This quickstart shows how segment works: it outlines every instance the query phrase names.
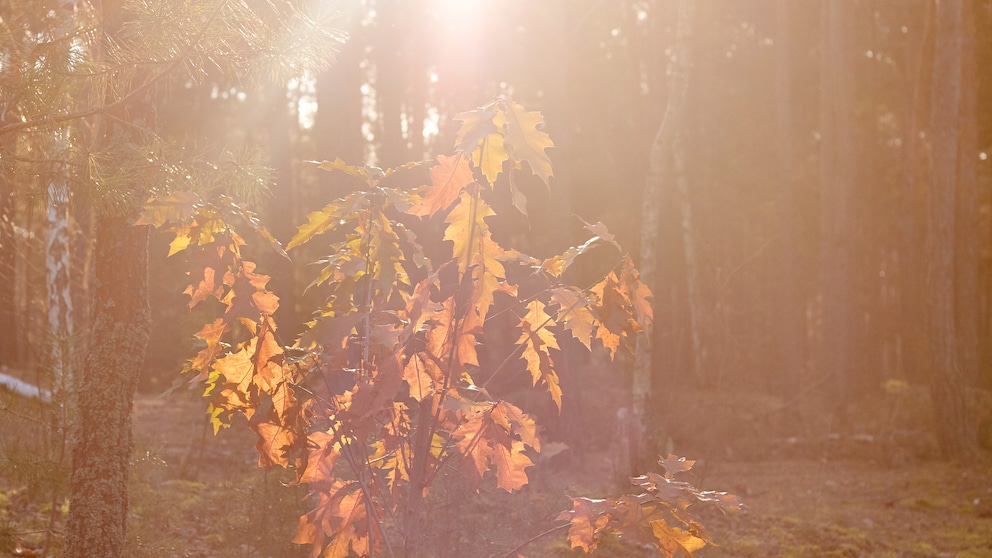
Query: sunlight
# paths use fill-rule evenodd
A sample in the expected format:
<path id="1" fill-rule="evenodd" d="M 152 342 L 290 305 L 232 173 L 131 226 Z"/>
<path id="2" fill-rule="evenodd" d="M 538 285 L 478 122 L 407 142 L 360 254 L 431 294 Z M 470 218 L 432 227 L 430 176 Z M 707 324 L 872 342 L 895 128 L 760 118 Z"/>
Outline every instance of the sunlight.
<path id="1" fill-rule="evenodd" d="M 466 49 L 473 50 L 478 41 L 484 13 L 484 5 L 483 0 L 440 0 L 433 16 L 438 25 L 440 33 L 439 47 L 450 52 L 460 52 Z"/>

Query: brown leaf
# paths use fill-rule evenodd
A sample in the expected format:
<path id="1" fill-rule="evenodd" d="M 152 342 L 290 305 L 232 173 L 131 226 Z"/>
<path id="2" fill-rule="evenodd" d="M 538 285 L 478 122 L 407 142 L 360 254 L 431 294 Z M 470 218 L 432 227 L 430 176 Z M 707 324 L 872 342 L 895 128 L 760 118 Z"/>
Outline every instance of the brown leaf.
<path id="1" fill-rule="evenodd" d="M 196 213 L 197 207 L 202 201 L 199 195 L 190 191 L 177 191 L 165 196 L 150 198 L 146 203 L 135 225 L 149 225 L 158 228 L 170 221 L 181 222 L 188 220 Z"/>
<path id="2" fill-rule="evenodd" d="M 589 554 L 597 548 L 600 531 L 609 524 L 610 518 L 606 512 L 614 506 L 606 500 L 598 500 L 586 498 L 572 498 L 572 510 L 562 512 L 555 519 L 569 521 L 570 525 L 567 537 L 571 548 L 580 548 Z"/>
<path id="3" fill-rule="evenodd" d="M 671 558 L 681 551 L 688 558 L 692 558 L 694 552 L 706 547 L 706 542 L 702 539 L 685 530 L 675 527 L 670 526 L 662 519 L 651 522 L 652 531 L 655 537 L 657 546 L 666 557 Z"/>
<path id="4" fill-rule="evenodd" d="M 410 214 L 420 216 L 429 216 L 450 206 L 459 196 L 466 186 L 474 182 L 474 178 L 466 156 L 460 153 L 454 156 L 438 156 L 439 165 L 435 166 L 430 169 L 431 184 L 422 201 L 409 209 Z"/>
<path id="5" fill-rule="evenodd" d="M 527 313 L 521 320 L 518 326 L 521 333 L 516 345 L 524 347 L 520 355 L 526 363 L 526 368 L 531 374 L 534 387 L 540 382 L 546 386 L 560 413 L 562 393 L 549 349 L 559 349 L 555 335 L 547 328 L 552 327 L 556 324 L 546 312 L 544 304 L 536 299 L 526 305 Z"/>
<path id="6" fill-rule="evenodd" d="M 690 471 L 695 463 L 695 460 L 688 460 L 684 457 L 680 457 L 670 454 L 666 458 L 659 459 L 659 463 L 664 468 L 666 477 L 670 478 L 674 477 L 678 473 Z"/>

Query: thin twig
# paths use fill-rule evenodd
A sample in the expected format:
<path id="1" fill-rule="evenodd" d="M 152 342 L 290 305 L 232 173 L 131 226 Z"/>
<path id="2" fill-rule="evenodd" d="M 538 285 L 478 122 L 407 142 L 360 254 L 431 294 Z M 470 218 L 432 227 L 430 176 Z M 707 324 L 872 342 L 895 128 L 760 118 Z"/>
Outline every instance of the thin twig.
<path id="1" fill-rule="evenodd" d="M 570 526 L 571 522 L 556 526 L 536 535 L 525 541 L 505 554 L 503 558 L 513 558 L 516 553 L 521 549 L 543 537 Z"/>

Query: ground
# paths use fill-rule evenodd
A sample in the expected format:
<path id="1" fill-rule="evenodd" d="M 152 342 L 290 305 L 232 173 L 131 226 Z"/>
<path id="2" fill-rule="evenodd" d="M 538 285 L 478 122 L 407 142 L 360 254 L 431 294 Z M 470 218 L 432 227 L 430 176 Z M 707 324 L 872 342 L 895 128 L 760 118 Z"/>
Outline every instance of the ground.
<path id="1" fill-rule="evenodd" d="M 695 469 L 700 488 L 735 492 L 749 510 L 733 516 L 704 513 L 709 535 L 720 545 L 698 552 L 699 557 L 873 556 L 886 557 L 992 557 L 992 465 L 987 459 L 951 464 L 925 456 L 874 447 L 875 442 L 863 437 L 834 452 L 829 445 L 804 446 L 801 440 L 781 441 L 780 448 L 749 455 L 727 451 L 715 458 L 711 455 Z M 239 431 L 223 431 L 216 437 L 204 427 L 202 402 L 186 393 L 163 397 L 139 397 L 136 414 L 129 555 L 144 557 L 273 558 L 307 556 L 307 550 L 291 544 L 298 516 L 307 509 L 302 488 L 283 485 L 292 475 L 257 470 L 250 437 Z M 477 494 L 456 482 L 434 489 L 435 523 L 424 527 L 438 540 L 435 556 L 502 556 L 519 544 L 555 526 L 554 515 L 569 505 L 565 495 L 606 496 L 615 489 L 607 450 L 540 463 L 541 470 L 531 470 L 532 485 L 512 496 L 488 489 Z M 48 555 L 57 555 L 58 536 L 47 537 L 47 526 L 60 530 L 66 505 L 50 499 L 50 488 L 61 473 L 32 457 L 40 429 L 28 418 L 30 406 L 14 409 L 7 398 L 1 413 L 3 461 L 0 474 L 0 555 L 29 556 L 46 545 Z M 581 556 L 582 552 L 569 550 L 560 531 L 538 539 L 518 551 L 523 556 Z M 600 550 L 603 556 L 652 556 L 647 551 L 607 539 Z"/>

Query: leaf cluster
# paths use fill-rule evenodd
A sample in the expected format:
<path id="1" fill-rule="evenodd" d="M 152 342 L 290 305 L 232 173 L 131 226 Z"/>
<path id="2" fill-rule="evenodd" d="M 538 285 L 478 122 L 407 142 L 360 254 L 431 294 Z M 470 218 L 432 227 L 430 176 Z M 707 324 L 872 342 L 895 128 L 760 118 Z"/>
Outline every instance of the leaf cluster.
<path id="1" fill-rule="evenodd" d="M 664 474 L 650 473 L 630 479 L 632 483 L 640 489 L 639 493 L 626 495 L 613 499 L 572 498 L 572 509 L 561 513 L 557 519 L 569 522 L 568 539 L 572 548 L 580 548 L 586 552 L 594 552 L 603 534 L 612 533 L 626 540 L 657 548 L 664 556 L 671 558 L 680 552 L 691 558 L 694 552 L 714 543 L 705 533 L 702 522 L 692 511 L 703 506 L 710 506 L 725 512 L 743 511 L 743 506 L 735 496 L 724 492 L 700 491 L 689 482 L 678 480 L 676 476 L 690 471 L 695 462 L 671 454 L 658 462 L 664 469 Z"/>
<path id="2" fill-rule="evenodd" d="M 246 223 L 274 243 L 252 214 L 226 198 L 208 202 L 188 191 L 150 200 L 140 221 L 173 232 L 170 254 L 186 251 L 190 264 L 188 293 L 191 307 L 211 299 L 220 303 L 223 314 L 197 332 L 200 351 L 186 363 L 193 381 L 204 384 L 211 419 L 217 429 L 227 426 L 235 413 L 243 414 L 257 436 L 260 467 L 293 467 L 299 483 L 308 484 L 315 506 L 300 520 L 295 542 L 312 545 L 312 556 L 337 557 L 374 554 L 398 535 L 406 543 L 415 537 L 416 524 L 402 518 L 416 517 L 423 496 L 443 472 L 458 472 L 478 488 L 489 473 L 499 487 L 510 492 L 524 487 L 541 444 L 534 418 L 486 388 L 491 380 L 521 361 L 533 385 L 547 391 L 560 411 L 563 399 L 555 360 L 562 336 L 574 336 L 589 350 L 606 350 L 612 359 L 624 341 L 651 321 L 650 292 L 640 280 L 632 262 L 601 222 L 586 226 L 592 238 L 551 258 L 537 259 L 500 245 L 491 234 L 490 221 L 496 214 L 487 200 L 498 188 L 510 188 L 516 209 L 526 213 L 526 201 L 513 182 L 516 173 L 531 172 L 547 184 L 553 175 L 546 149 L 552 146 L 540 114 L 503 99 L 462 115 L 455 154 L 439 156 L 429 170 L 430 184 L 409 190 L 388 187 L 390 177 L 420 163 L 387 170 L 351 165 L 339 159 L 318 164 L 321 169 L 355 176 L 366 186 L 310 214 L 287 245 L 287 250 L 325 238 L 310 288 L 324 297 L 299 339 L 283 344 L 272 316 L 279 302 L 253 264 L 240 258 L 244 242 L 231 223 Z M 489 319 L 512 312 L 517 345 L 499 366 L 482 366 L 478 351 Z M 590 286 L 565 285 L 561 277 L 576 260 L 597 245 L 611 246 L 617 259 L 608 271 Z M 543 287 L 524 290 L 510 278 L 522 276 Z M 424 255 L 428 244 L 436 261 L 437 265 Z"/>

